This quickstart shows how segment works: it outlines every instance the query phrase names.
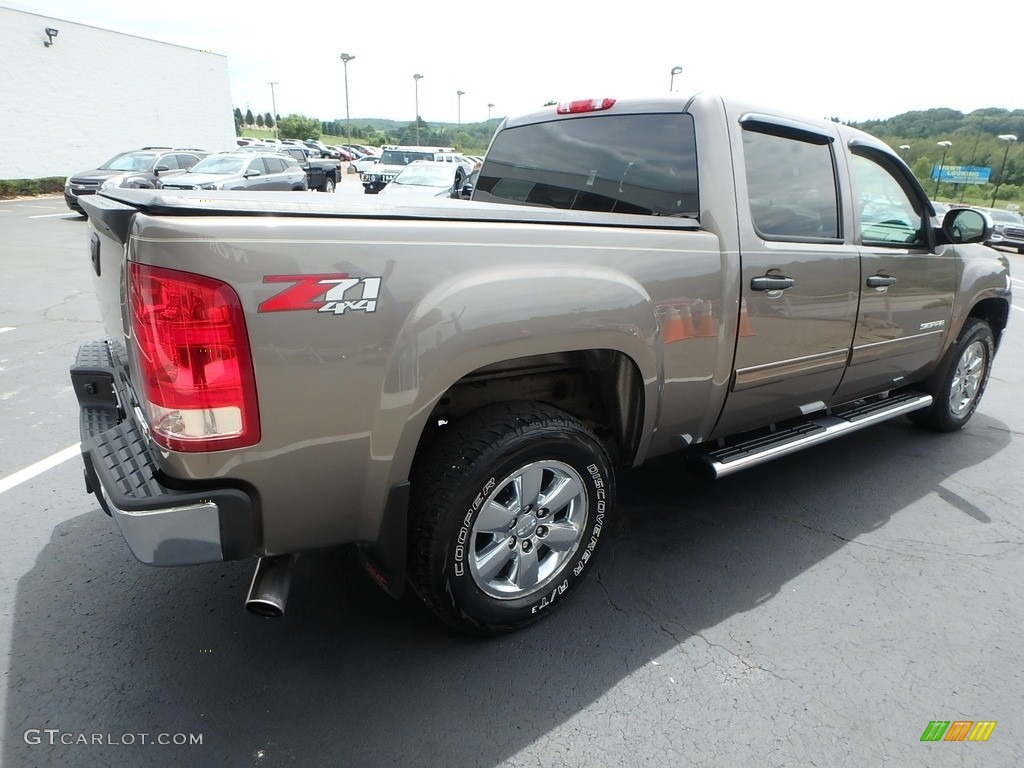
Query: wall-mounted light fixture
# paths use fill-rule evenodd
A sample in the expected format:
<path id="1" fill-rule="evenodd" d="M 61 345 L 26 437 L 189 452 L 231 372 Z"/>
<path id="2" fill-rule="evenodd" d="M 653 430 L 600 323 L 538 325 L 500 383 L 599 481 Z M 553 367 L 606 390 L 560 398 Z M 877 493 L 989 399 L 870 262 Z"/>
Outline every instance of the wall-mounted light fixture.
<path id="1" fill-rule="evenodd" d="M 44 46 L 48 47 L 52 46 L 54 42 L 54 38 L 58 35 L 59 31 L 58 29 L 49 27 L 45 27 L 45 33 L 48 39 L 44 42 Z"/>

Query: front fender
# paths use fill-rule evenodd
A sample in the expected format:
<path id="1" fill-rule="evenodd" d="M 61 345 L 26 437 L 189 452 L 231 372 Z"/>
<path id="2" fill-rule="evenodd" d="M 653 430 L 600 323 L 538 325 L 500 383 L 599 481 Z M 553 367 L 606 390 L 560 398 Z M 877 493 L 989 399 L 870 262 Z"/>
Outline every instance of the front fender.
<path id="1" fill-rule="evenodd" d="M 993 324 L 993 331 L 998 342 L 1001 332 L 1005 328 L 1012 294 L 1009 259 L 1006 255 L 990 247 L 978 244 L 956 246 L 961 260 L 961 273 L 958 299 L 955 304 L 950 331 L 944 344 L 943 353 L 955 340 L 966 319 L 974 313 L 977 306 L 986 301 L 997 300 L 1002 310 L 988 321 Z"/>

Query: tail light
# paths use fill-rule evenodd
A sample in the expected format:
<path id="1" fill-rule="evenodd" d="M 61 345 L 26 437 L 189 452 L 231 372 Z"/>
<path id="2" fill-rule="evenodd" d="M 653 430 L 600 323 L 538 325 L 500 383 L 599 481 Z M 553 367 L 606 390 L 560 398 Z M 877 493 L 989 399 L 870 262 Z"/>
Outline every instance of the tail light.
<path id="1" fill-rule="evenodd" d="M 229 285 L 205 276 L 130 262 L 129 296 L 132 330 L 142 381 L 141 389 L 152 434 L 157 443 L 171 450 L 190 452 L 223 450 L 255 445 L 260 439 L 256 386 L 247 332 L 239 297 Z"/>
<path id="2" fill-rule="evenodd" d="M 602 99 L 589 99 L 564 102 L 559 103 L 556 107 L 556 114 L 573 114 L 607 110 L 611 108 L 616 103 L 616 99 L 610 98 Z"/>

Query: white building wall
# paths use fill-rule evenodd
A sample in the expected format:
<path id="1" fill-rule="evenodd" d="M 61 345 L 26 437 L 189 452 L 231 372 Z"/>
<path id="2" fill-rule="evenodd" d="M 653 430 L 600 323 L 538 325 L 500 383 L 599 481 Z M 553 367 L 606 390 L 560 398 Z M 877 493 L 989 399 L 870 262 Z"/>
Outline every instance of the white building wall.
<path id="1" fill-rule="evenodd" d="M 227 57 L 48 17 L 0 7 L 3 70 L 0 74 L 0 179 L 23 179 L 63 176 L 95 167 L 117 153 L 147 145 L 198 148 L 215 151 L 236 147 Z M 59 30 L 50 47 L 45 46 L 47 26 Z"/>

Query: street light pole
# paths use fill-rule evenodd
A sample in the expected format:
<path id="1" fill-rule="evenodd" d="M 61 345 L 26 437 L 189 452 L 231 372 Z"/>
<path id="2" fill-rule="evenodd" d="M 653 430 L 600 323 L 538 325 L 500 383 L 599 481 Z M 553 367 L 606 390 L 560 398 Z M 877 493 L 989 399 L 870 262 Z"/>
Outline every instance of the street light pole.
<path id="1" fill-rule="evenodd" d="M 272 108 L 274 112 L 273 117 L 274 117 L 275 137 L 279 138 L 278 114 L 277 113 L 274 86 L 278 84 L 278 80 L 266 83 L 270 86 L 272 94 Z"/>
<path id="2" fill-rule="evenodd" d="M 911 148 L 910 145 L 904 144 L 899 146 L 901 153 L 901 159 L 906 163 L 906 152 Z"/>
<path id="3" fill-rule="evenodd" d="M 423 78 L 423 75 L 419 74 L 415 74 L 413 75 L 415 86 L 415 109 L 416 113 L 415 117 L 416 125 L 416 145 L 420 147 L 420 137 L 419 124 L 420 120 L 418 104 L 418 86 L 419 80 Z"/>
<path id="4" fill-rule="evenodd" d="M 682 73 L 683 69 L 681 66 L 673 66 L 670 72 L 670 92 L 674 92 L 674 77 L 677 75 Z"/>
<path id="5" fill-rule="evenodd" d="M 491 111 L 494 106 L 495 106 L 492 102 L 487 104 L 488 110 L 488 120 L 492 119 L 491 118 Z"/>
<path id="6" fill-rule="evenodd" d="M 935 190 L 932 197 L 935 198 L 937 195 L 939 184 L 941 180 L 942 170 L 944 166 L 944 160 L 949 147 L 952 146 L 952 142 L 948 141 L 937 142 L 937 146 L 942 146 L 944 149 L 936 175 L 936 183 Z"/>
<path id="7" fill-rule="evenodd" d="M 1012 142 L 1017 141 L 1017 136 L 1012 134 L 1001 134 L 997 138 L 1006 142 L 1006 148 L 1004 152 L 1004 156 L 1000 170 L 999 176 L 993 197 L 991 207 L 994 208 L 996 204 L 996 200 L 1002 180 L 1009 148 Z"/>
<path id="8" fill-rule="evenodd" d="M 458 109 L 457 113 L 458 117 L 458 126 L 461 130 L 461 98 L 466 92 L 462 90 L 457 90 Z"/>
<path id="9" fill-rule="evenodd" d="M 340 53 L 340 59 L 343 63 L 344 73 L 345 101 L 346 113 L 346 139 L 350 149 L 351 147 L 351 134 L 349 104 L 349 97 L 347 73 L 347 64 L 356 57 L 347 53 Z"/>

